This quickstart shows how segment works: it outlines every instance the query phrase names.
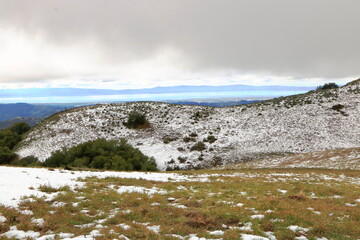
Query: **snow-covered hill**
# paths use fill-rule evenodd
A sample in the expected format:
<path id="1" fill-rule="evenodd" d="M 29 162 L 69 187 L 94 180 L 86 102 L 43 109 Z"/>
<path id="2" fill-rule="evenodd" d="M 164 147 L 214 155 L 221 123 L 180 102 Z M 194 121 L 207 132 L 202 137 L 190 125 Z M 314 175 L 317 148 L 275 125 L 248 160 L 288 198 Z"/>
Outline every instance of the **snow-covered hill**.
<path id="1" fill-rule="evenodd" d="M 99 105 L 70 110 L 53 116 L 45 120 L 34 128 L 18 146 L 17 153 L 22 157 L 33 155 L 44 161 L 53 151 L 98 138 L 116 139 L 121 138 L 127 139 L 129 143 L 138 148 L 145 154 L 154 157 L 160 169 L 165 169 L 169 167 L 192 168 L 198 166 L 212 166 L 220 164 L 246 161 L 266 155 L 277 155 L 287 153 L 298 153 L 331 149 L 360 147 L 360 79 L 337 89 L 317 91 L 246 105 L 223 108 L 177 105 L 153 102 L 141 102 L 117 104 Z M 135 130 L 126 128 L 123 124 L 131 111 L 137 111 L 145 113 L 152 128 Z M 198 151 L 192 147 L 198 142 L 202 142 L 206 145 L 204 150 Z"/>

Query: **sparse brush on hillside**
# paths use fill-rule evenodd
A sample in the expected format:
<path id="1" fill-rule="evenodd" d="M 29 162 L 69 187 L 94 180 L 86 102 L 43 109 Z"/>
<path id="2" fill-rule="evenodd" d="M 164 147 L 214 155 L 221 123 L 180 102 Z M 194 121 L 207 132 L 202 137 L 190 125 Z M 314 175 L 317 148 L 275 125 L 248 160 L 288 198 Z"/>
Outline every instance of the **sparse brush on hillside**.
<path id="1" fill-rule="evenodd" d="M 64 149 L 60 151 L 56 151 L 42 164 L 47 167 L 72 167 L 89 168 L 113 170 L 157 171 L 157 168 L 154 159 L 148 157 L 141 153 L 138 149 L 134 148 L 123 139 L 119 141 L 114 140 L 108 141 L 104 139 L 98 139 L 93 141 L 89 141 L 73 147 L 69 149 Z"/>

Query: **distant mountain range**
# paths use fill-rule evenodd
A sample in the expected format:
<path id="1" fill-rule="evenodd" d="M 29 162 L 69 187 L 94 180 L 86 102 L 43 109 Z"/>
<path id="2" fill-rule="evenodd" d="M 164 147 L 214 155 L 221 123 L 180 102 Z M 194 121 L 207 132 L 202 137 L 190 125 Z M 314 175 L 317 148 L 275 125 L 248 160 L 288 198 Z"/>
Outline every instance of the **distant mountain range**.
<path id="1" fill-rule="evenodd" d="M 113 90 L 109 89 L 93 89 L 71 88 L 40 88 L 18 89 L 0 89 L 0 98 L 8 98 L 31 97 L 48 97 L 71 96 L 87 96 L 110 95 L 115 95 L 142 94 L 151 94 L 174 93 L 206 92 L 210 92 L 249 91 L 279 91 L 277 92 L 286 91 L 307 91 L 312 90 L 316 87 L 283 86 L 261 86 L 239 85 L 210 86 L 209 86 L 204 85 L 200 86 L 181 86 L 165 87 L 161 87 L 138 89 Z"/>
<path id="2" fill-rule="evenodd" d="M 57 106 L 47 105 L 38 105 L 23 103 L 14 103 L 12 104 L 0 104 L 0 130 L 8 127 L 15 123 L 20 122 L 25 122 L 32 126 L 42 120 L 42 119 L 55 113 L 67 109 L 61 105 Z"/>
<path id="3" fill-rule="evenodd" d="M 60 106 L 41 105 L 37 105 L 24 103 L 16 103 L 12 104 L 0 104 L 0 121 L 9 120 L 18 117 L 44 117 L 52 114 L 59 111 L 64 110 L 64 107 Z"/>

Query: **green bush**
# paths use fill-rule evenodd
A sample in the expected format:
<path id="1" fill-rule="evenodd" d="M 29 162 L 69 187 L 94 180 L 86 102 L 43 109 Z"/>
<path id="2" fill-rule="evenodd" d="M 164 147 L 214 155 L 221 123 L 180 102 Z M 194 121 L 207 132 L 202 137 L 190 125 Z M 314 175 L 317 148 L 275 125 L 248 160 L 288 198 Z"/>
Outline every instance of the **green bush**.
<path id="1" fill-rule="evenodd" d="M 112 170 L 145 171 L 156 171 L 157 169 L 156 164 L 153 158 L 150 158 L 141 153 L 138 149 L 134 148 L 123 139 L 119 141 L 113 140 L 108 141 L 104 139 L 97 139 L 97 140 L 86 142 L 73 147 L 72 148 L 54 152 L 43 164 L 45 167 L 74 167 L 91 168 Z"/>
<path id="2" fill-rule="evenodd" d="M 41 164 L 41 162 L 39 162 L 38 158 L 37 158 L 33 156 L 28 156 L 26 157 L 25 157 L 19 160 L 14 162 L 13 165 L 18 166 L 26 167 L 27 166 L 40 166 Z"/>
<path id="3" fill-rule="evenodd" d="M 339 104 L 337 104 L 331 107 L 331 108 L 336 111 L 340 111 L 346 106 Z"/>
<path id="4" fill-rule="evenodd" d="M 21 136 L 16 133 L 13 132 L 7 129 L 5 130 L 1 130 L 0 133 L 0 146 L 3 147 L 7 147 L 11 150 L 14 148 L 17 143 L 21 140 Z"/>
<path id="5" fill-rule="evenodd" d="M 198 142 L 194 144 L 190 149 L 190 151 L 202 151 L 206 149 L 206 145 L 202 142 Z"/>
<path id="6" fill-rule="evenodd" d="M 12 126 L 7 129 L 13 132 L 19 134 L 17 135 L 21 135 L 29 131 L 31 128 L 27 123 L 23 122 L 19 122 L 12 125 Z"/>
<path id="7" fill-rule="evenodd" d="M 202 141 L 206 142 L 213 143 L 218 139 L 214 136 L 212 135 L 210 135 Z"/>
<path id="8" fill-rule="evenodd" d="M 147 122 L 146 120 L 146 116 L 144 114 L 137 112 L 131 112 L 128 117 L 127 122 L 124 123 L 125 126 L 129 128 L 135 129 L 143 125 Z"/>
<path id="9" fill-rule="evenodd" d="M 0 164 L 7 164 L 9 163 L 17 157 L 18 156 L 14 153 L 12 151 L 16 145 L 18 143 L 21 141 L 22 137 L 21 135 L 26 132 L 31 128 L 28 124 L 21 122 L 13 124 L 11 127 L 3 130 L 0 130 Z"/>
<path id="10" fill-rule="evenodd" d="M 16 154 L 11 151 L 8 147 L 0 146 L 0 164 L 7 164 L 11 162 L 15 157 L 16 159 Z"/>
<path id="11" fill-rule="evenodd" d="M 320 90 L 335 89 L 340 87 L 335 83 L 325 83 L 324 85 L 320 86 L 317 87 L 316 90 Z"/>

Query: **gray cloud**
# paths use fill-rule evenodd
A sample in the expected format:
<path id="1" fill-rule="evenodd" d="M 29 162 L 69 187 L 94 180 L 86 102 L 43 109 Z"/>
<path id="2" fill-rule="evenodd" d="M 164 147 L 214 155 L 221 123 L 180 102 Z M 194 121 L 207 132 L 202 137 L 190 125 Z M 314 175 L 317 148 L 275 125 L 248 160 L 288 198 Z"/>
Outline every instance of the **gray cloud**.
<path id="1" fill-rule="evenodd" d="M 150 57 L 161 48 L 169 46 L 177 49 L 183 53 L 187 61 L 189 70 L 196 71 L 220 69 L 231 69 L 246 73 L 284 75 L 302 78 L 320 77 L 331 78 L 360 76 L 360 29 L 359 0 L 293 0 L 183 0 L 179 1 L 171 0 L 105 0 L 2 0 L 0 10 L 0 24 L 25 30 L 30 34 L 41 32 L 53 43 L 66 44 L 91 39 L 101 45 L 107 60 L 117 62 L 135 61 Z"/>

